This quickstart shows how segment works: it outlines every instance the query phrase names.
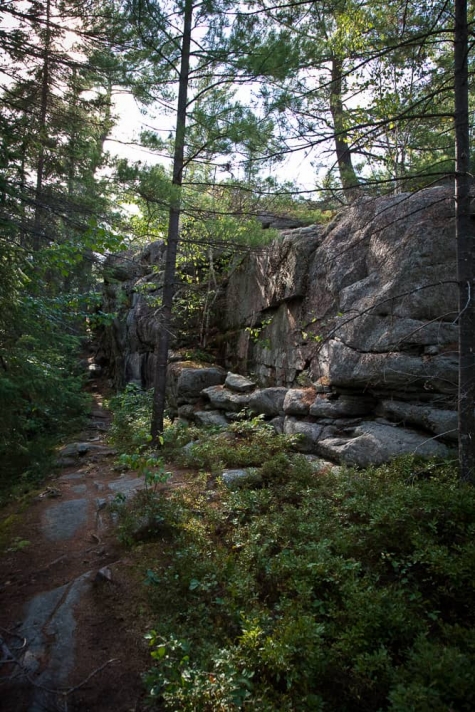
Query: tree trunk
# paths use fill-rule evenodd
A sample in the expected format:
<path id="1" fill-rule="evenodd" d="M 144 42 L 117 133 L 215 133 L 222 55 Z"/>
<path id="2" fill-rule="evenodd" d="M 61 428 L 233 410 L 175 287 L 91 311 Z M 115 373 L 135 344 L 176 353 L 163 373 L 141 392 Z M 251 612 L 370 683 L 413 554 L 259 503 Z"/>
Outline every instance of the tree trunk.
<path id="1" fill-rule="evenodd" d="M 36 174 L 35 203 L 35 208 L 33 234 L 33 249 L 37 251 L 41 246 L 41 240 L 43 229 L 44 215 L 42 191 L 43 193 L 43 188 L 45 161 L 46 125 L 46 120 L 48 108 L 49 96 L 50 53 L 51 37 L 51 0 L 46 0 L 45 37 L 44 42 L 40 105 L 40 110 L 38 131 L 39 149 Z"/>
<path id="2" fill-rule="evenodd" d="M 193 8 L 192 0 L 186 0 L 185 6 L 180 69 L 179 86 L 172 183 L 175 189 L 172 195 L 170 208 L 162 304 L 160 315 L 160 329 L 156 353 L 156 368 L 154 384 L 154 393 L 151 430 L 152 441 L 155 446 L 160 446 L 160 436 L 163 431 L 166 383 L 173 299 L 175 287 L 176 263 L 177 250 L 179 241 L 179 228 L 181 208 L 181 189 L 183 178 L 185 139 L 186 121 L 190 63 L 190 52 Z"/>
<path id="3" fill-rule="evenodd" d="M 459 414 L 459 444 L 460 476 L 463 481 L 475 483 L 475 312 L 474 249 L 475 233 L 470 216 L 470 151 L 468 73 L 468 39 L 467 0 L 455 0 L 454 72 L 455 120 L 456 151 L 455 206 L 458 281 L 459 287 L 459 394 L 458 398 Z"/>
<path id="4" fill-rule="evenodd" d="M 333 56 L 331 66 L 331 73 L 330 106 L 333 121 L 335 146 L 340 178 L 344 194 L 349 202 L 354 201 L 360 192 L 360 188 L 359 181 L 353 166 L 351 150 L 348 145 L 347 133 L 344 124 L 344 109 L 342 99 L 342 75 L 343 67 L 340 59 Z"/>

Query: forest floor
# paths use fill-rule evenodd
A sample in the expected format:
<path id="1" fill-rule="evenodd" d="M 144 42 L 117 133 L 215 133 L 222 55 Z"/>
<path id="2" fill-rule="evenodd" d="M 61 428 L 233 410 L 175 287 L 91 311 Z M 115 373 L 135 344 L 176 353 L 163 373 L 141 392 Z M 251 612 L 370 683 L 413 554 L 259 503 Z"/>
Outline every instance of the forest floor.
<path id="1" fill-rule="evenodd" d="M 150 626 L 142 594 L 141 577 L 132 554 L 118 542 L 112 514 L 107 504 L 118 495 L 128 497 L 144 485 L 133 473 L 117 470 L 113 450 L 106 444 L 110 415 L 104 408 L 100 388 L 93 392 L 94 403 L 87 429 L 61 450 L 63 463 L 45 483 L 41 492 L 20 502 L 13 503 L 1 514 L 0 607 L 0 707 L 3 712 L 89 711 L 100 712 L 137 712 L 145 708 L 141 674 L 147 669 L 150 660 L 144 635 Z M 184 474 L 177 470 L 171 478 L 180 481 Z"/>

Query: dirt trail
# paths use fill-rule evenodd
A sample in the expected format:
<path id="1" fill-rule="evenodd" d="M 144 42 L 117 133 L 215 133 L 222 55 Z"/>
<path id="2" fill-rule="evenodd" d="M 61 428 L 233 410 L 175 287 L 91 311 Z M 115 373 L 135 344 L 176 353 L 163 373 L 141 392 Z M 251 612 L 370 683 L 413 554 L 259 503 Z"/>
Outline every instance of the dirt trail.
<path id="1" fill-rule="evenodd" d="M 0 708 L 3 712 L 89 711 L 100 712 L 125 712 L 143 710 L 143 695 L 140 675 L 148 665 L 147 649 L 143 641 L 144 623 L 137 615 L 138 580 L 133 562 L 118 544 L 107 503 L 119 493 L 129 496 L 144 484 L 135 476 L 114 470 L 114 456 L 105 440 L 109 419 L 97 392 L 89 426 L 79 438 L 62 450 L 63 465 L 47 484 L 44 491 L 15 518 L 11 533 L 9 550 L 3 555 L 0 564 Z"/>

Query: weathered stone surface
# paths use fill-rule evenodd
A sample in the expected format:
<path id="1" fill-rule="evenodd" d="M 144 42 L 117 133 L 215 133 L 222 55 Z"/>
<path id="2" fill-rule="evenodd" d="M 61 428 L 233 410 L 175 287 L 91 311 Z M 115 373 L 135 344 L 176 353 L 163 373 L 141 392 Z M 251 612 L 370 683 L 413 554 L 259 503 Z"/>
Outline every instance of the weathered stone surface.
<path id="1" fill-rule="evenodd" d="M 83 527 L 87 524 L 87 515 L 88 503 L 86 499 L 81 498 L 72 500 L 59 502 L 47 508 L 43 514 L 42 521 L 42 532 L 46 538 L 55 541 L 60 541 L 70 539 Z"/>
<path id="2" fill-rule="evenodd" d="M 216 386 L 224 383 L 226 376 L 224 369 L 216 367 L 210 368 L 183 368 L 178 377 L 176 389 L 176 400 L 177 404 L 188 403 L 199 400 L 202 391 L 211 386 Z"/>
<path id="3" fill-rule="evenodd" d="M 283 405 L 283 410 L 286 415 L 300 416 L 304 416 L 308 415 L 310 407 L 315 400 L 316 392 L 314 388 L 306 388 L 304 389 L 289 389 L 286 394 Z"/>
<path id="4" fill-rule="evenodd" d="M 316 423 L 312 423 L 299 420 L 290 416 L 286 416 L 284 423 L 284 433 L 287 435 L 296 435 L 300 436 L 297 442 L 296 448 L 301 452 L 310 453 L 317 452 L 317 444 L 323 432 L 323 426 Z"/>
<path id="5" fill-rule="evenodd" d="M 191 404 L 184 404 L 178 407 L 178 416 L 187 420 L 191 420 L 194 419 L 195 411 L 195 406 Z"/>
<path id="6" fill-rule="evenodd" d="M 29 712 L 43 712 L 47 709 L 59 709 L 61 694 L 53 690 L 64 686 L 75 665 L 75 632 L 76 626 L 75 609 L 80 600 L 90 588 L 91 573 L 87 572 L 70 583 L 50 591 L 38 594 L 28 604 L 20 633 L 29 644 L 22 663 L 30 674 L 38 671 L 47 659 L 48 666 L 35 677 L 36 684 L 33 688 L 33 694 Z"/>
<path id="7" fill-rule="evenodd" d="M 454 374 L 451 349 L 456 340 L 456 327 L 452 323 L 457 310 L 457 293 L 455 281 L 455 248 L 452 194 L 444 188 L 433 188 L 412 195 L 404 194 L 360 203 L 346 209 L 314 238 L 306 255 L 302 236 L 288 249 L 285 237 L 267 256 L 250 256 L 231 277 L 227 292 L 229 325 L 243 330 L 237 342 L 241 369 L 249 367 L 265 380 L 288 385 L 305 363 L 314 381 L 325 375 L 333 385 L 360 388 L 379 386 L 419 390 L 427 386 L 445 392 Z M 272 315 L 272 324 L 264 331 L 267 345 L 253 344 L 245 336 L 245 327 L 258 323 L 263 310 Z M 313 336 L 326 338 L 317 347 Z"/>
<path id="8" fill-rule="evenodd" d="M 404 392 L 415 393 L 426 390 L 450 394 L 455 393 L 458 374 L 458 361 L 454 356 L 442 354 L 432 357 L 408 355 L 402 352 L 372 353 L 361 353 L 350 348 L 340 341 L 333 339 L 323 345 L 320 350 L 318 360 L 319 373 L 325 377 L 335 386 L 345 387 L 353 389 L 391 389 L 397 392 L 401 388 Z"/>
<path id="9" fill-rule="evenodd" d="M 64 461 L 65 458 L 70 458 L 73 462 L 77 459 L 86 455 L 93 455 L 96 457 L 107 457 L 116 454 L 116 450 L 103 445 L 90 442 L 77 442 L 75 443 L 71 443 L 63 447 L 59 451 L 59 459 Z"/>
<path id="10" fill-rule="evenodd" d="M 250 405 L 251 394 L 239 393 L 235 393 L 221 386 L 212 386 L 204 389 L 203 388 L 202 395 L 210 400 L 212 406 L 217 409 L 232 412 L 238 412 Z"/>
<path id="11" fill-rule="evenodd" d="M 377 413 L 399 424 L 406 425 L 414 425 L 440 436 L 440 440 L 445 440 L 457 442 L 458 438 L 458 413 L 454 411 L 438 409 L 425 406 L 391 400 L 382 401 Z"/>
<path id="12" fill-rule="evenodd" d="M 310 405 L 309 412 L 311 416 L 322 418 L 339 418 L 356 417 L 368 414 L 374 409 L 374 400 L 366 398 L 362 395 L 356 396 L 341 395 L 335 400 L 329 400 L 322 396 L 317 396 L 314 402 Z"/>
<path id="13" fill-rule="evenodd" d="M 270 418 L 286 413 L 287 417 L 316 419 L 302 428 L 325 426 L 318 438 L 307 433 L 307 447 L 319 447 L 330 440 L 334 458 L 364 460 L 358 449 L 366 443 L 378 461 L 412 449 L 412 438 L 438 436 L 455 442 L 454 415 L 450 410 L 457 391 L 458 367 L 456 315 L 458 311 L 452 189 L 437 187 L 421 191 L 360 201 L 344 209 L 331 224 L 285 231 L 267 249 L 238 258 L 219 298 L 221 302 L 211 329 L 219 357 L 232 372 L 228 377 L 229 388 L 210 390 L 210 407 L 232 414 L 247 406 L 247 402 L 235 399 L 245 395 L 237 384 L 244 381 L 233 372 L 252 373 L 256 383 L 268 388 L 302 386 L 288 392 L 285 401 L 262 390 L 251 393 L 248 406 Z M 155 367 L 156 315 L 142 294 L 144 287 L 160 290 L 160 277 L 150 274 L 150 263 L 160 272 L 164 249 L 159 245 L 152 256 L 126 254 L 111 261 L 118 269 L 105 286 L 106 310 L 121 314 L 109 331 L 110 344 L 106 352 L 115 372 L 125 374 L 125 379 L 150 385 Z M 178 402 L 179 369 L 169 388 L 171 408 L 198 401 L 201 392 L 184 389 L 182 402 Z M 392 448 L 385 444 L 382 428 L 392 428 L 387 419 L 402 428 L 403 440 Z M 329 399 L 316 398 L 309 408 L 301 392 L 310 384 Z M 432 452 L 431 448 L 420 445 L 417 452 Z M 374 431 L 365 427 L 372 418 Z M 122 269 L 124 281 L 117 280 Z M 135 264 L 128 269 L 127 259 Z"/>
<path id="14" fill-rule="evenodd" d="M 80 485 L 75 485 L 71 487 L 71 491 L 75 493 L 76 494 L 85 494 L 87 491 L 87 485 L 85 484 L 78 484 Z"/>
<path id="15" fill-rule="evenodd" d="M 283 416 L 278 416 L 269 421 L 269 425 L 271 425 L 278 434 L 283 434 L 284 430 L 284 428 L 285 416 L 281 415 Z"/>
<path id="16" fill-rule="evenodd" d="M 221 478 L 224 484 L 230 489 L 238 489 L 242 487 L 248 487 L 257 485 L 262 482 L 262 478 L 259 472 L 256 468 L 246 468 L 244 469 L 239 469 L 227 470 L 222 473 Z"/>
<path id="17" fill-rule="evenodd" d="M 231 328 L 245 326 L 256 327 L 256 314 L 272 307 L 277 307 L 285 301 L 306 296 L 306 278 L 311 257 L 320 243 L 323 231 L 320 226 L 314 226 L 312 232 L 302 233 L 295 231 L 272 244 L 268 249 L 242 262 L 232 274 L 226 294 L 226 327 Z"/>
<path id="18" fill-rule="evenodd" d="M 112 491 L 115 495 L 120 494 L 126 497 L 132 497 L 136 492 L 144 487 L 144 482 L 143 478 L 126 476 L 124 475 L 108 484 L 108 489 Z"/>
<path id="19" fill-rule="evenodd" d="M 211 410 L 209 411 L 198 411 L 194 413 L 194 419 L 197 424 L 203 426 L 209 426 L 226 427 L 229 423 L 223 414 L 218 410 Z"/>
<path id="20" fill-rule="evenodd" d="M 224 383 L 225 387 L 233 391 L 240 393 L 247 393 L 253 391 L 257 385 L 253 381 L 241 375 L 229 372 Z"/>
<path id="21" fill-rule="evenodd" d="M 272 387 L 260 390 L 252 394 L 249 401 L 249 406 L 252 411 L 258 414 L 262 414 L 269 417 L 274 417 L 283 413 L 284 400 L 288 389 L 281 387 Z"/>
<path id="22" fill-rule="evenodd" d="M 322 455 L 347 464 L 365 467 L 374 464 L 378 465 L 402 455 L 413 454 L 424 456 L 446 456 L 449 452 L 446 446 L 408 429 L 395 427 L 391 425 L 368 421 L 353 429 L 352 437 L 344 438 L 328 438 L 320 439 L 318 443 L 318 450 Z"/>

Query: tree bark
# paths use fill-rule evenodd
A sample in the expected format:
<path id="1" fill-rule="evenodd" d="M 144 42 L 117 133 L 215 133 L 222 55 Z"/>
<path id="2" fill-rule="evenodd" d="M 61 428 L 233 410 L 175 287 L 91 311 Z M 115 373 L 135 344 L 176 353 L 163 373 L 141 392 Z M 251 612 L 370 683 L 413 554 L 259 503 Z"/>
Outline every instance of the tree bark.
<path id="1" fill-rule="evenodd" d="M 455 211 L 457 252 L 457 266 L 459 290 L 459 391 L 458 395 L 459 417 L 459 446 L 460 476 L 462 480 L 475 484 L 475 306 L 474 255 L 475 230 L 470 215 L 470 149 L 468 71 L 468 35 L 467 4 L 466 0 L 455 0 L 454 69 L 455 125 L 456 148 Z"/>
<path id="2" fill-rule="evenodd" d="M 175 288 L 177 248 L 178 248 L 181 207 L 181 190 L 183 179 L 185 140 L 190 65 L 190 54 L 193 7 L 192 0 L 186 0 L 184 16 L 178 98 L 172 183 L 176 192 L 172 193 L 171 203 L 170 207 L 162 304 L 160 314 L 160 328 L 158 342 L 156 350 L 156 367 L 154 383 L 154 392 L 151 429 L 152 443 L 156 446 L 160 446 L 160 437 L 163 431 L 166 389 L 166 383 L 173 300 Z"/>
<path id="3" fill-rule="evenodd" d="M 344 109 L 342 99 L 342 76 L 343 68 L 341 59 L 333 57 L 331 64 L 331 73 L 330 106 L 333 121 L 335 146 L 340 178 L 344 194 L 348 201 L 351 202 L 357 198 L 360 192 L 360 184 L 352 163 L 352 155 L 348 143 L 347 134 L 344 124 Z"/>
<path id="4" fill-rule="evenodd" d="M 43 226 L 43 220 L 44 214 L 42 193 L 43 188 L 45 161 L 46 121 L 49 98 L 50 62 L 51 36 L 51 0 L 46 0 L 45 35 L 43 51 L 43 60 L 41 88 L 39 124 L 38 130 L 39 138 L 39 149 L 36 174 L 34 226 L 33 233 L 33 249 L 36 251 L 40 249 Z"/>

